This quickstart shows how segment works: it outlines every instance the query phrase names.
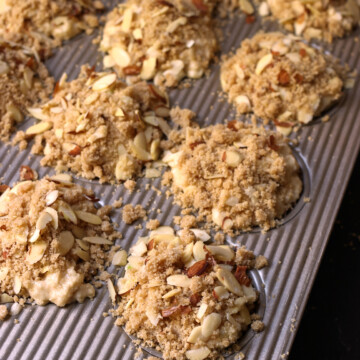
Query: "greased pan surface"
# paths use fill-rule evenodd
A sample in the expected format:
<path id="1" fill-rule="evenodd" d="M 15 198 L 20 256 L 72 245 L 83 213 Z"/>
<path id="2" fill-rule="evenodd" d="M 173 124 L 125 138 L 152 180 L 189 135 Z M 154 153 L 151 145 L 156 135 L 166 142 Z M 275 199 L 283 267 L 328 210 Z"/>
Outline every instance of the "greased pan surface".
<path id="1" fill-rule="evenodd" d="M 295 207 L 286 217 L 281 226 L 264 234 L 257 230 L 232 238 L 227 237 L 227 241 L 235 245 L 245 245 L 256 253 L 265 255 L 270 261 L 270 266 L 253 274 L 257 287 L 262 288 L 260 312 L 264 314 L 265 330 L 254 336 L 249 332 L 241 342 L 246 359 L 275 359 L 286 358 L 291 346 L 327 242 L 338 209 L 359 150 L 360 142 L 360 85 L 357 79 L 355 87 L 346 93 L 344 99 L 329 112 L 331 119 L 326 123 L 317 120 L 291 137 L 299 136 L 299 145 L 293 148 L 302 168 L 304 180 L 304 193 Z M 95 299 L 81 304 L 74 304 L 60 309 L 53 305 L 41 306 L 28 306 L 16 317 L 20 324 L 13 324 L 13 318 L 0 324 L 0 359 L 133 359 L 136 351 L 124 330 L 113 325 L 114 319 L 103 316 L 112 306 L 105 286 L 98 290 Z M 164 225 L 171 225 L 173 216 L 180 214 L 180 208 L 172 204 L 172 198 L 167 199 L 165 195 L 166 188 L 160 187 L 160 180 L 138 179 L 137 190 L 131 194 L 121 186 L 101 185 L 96 182 L 75 178 L 76 182 L 92 189 L 101 197 L 101 203 L 109 204 L 123 196 L 124 203 L 142 204 L 149 212 L 149 218 L 156 218 Z M 232 107 L 220 98 L 219 66 L 214 64 L 210 77 L 196 82 L 190 89 L 172 90 L 170 96 L 173 104 L 196 111 L 201 126 L 219 123 L 234 116 Z M 88 63 L 95 64 L 102 59 L 90 36 L 80 35 L 61 48 L 47 63 L 50 72 L 57 80 L 65 70 L 71 79 L 76 77 L 82 64 Z M 53 173 L 53 169 L 40 167 L 39 158 L 30 154 L 29 150 L 22 152 L 0 143 L 0 175 L 5 183 L 12 184 L 18 180 L 20 165 L 28 165 L 39 172 L 39 176 Z M 260 28 L 276 29 L 275 25 L 264 24 L 258 16 L 255 23 L 247 24 L 244 15 L 235 15 L 224 28 L 224 40 L 221 45 L 222 52 L 226 53 L 238 47 L 245 38 L 253 36 Z M 360 70 L 360 45 L 355 39 L 359 37 L 360 31 L 356 30 L 354 34 L 331 45 L 321 45 L 328 51 L 350 65 L 354 69 Z M 135 243 L 138 237 L 146 233 L 145 228 L 138 230 L 121 222 L 121 209 L 114 211 L 113 218 L 125 238 L 118 243 L 127 250 Z M 148 182 L 163 193 L 159 196 L 154 189 L 143 190 Z M 34 122 L 29 118 L 21 127 L 25 128 Z M 312 200 L 308 203 L 303 203 L 306 197 Z"/>

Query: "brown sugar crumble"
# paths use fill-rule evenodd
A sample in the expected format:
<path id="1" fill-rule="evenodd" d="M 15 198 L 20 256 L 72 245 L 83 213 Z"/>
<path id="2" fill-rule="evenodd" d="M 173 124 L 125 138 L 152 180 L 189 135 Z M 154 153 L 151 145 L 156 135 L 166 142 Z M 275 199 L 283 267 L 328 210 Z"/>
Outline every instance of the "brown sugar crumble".
<path id="1" fill-rule="evenodd" d="M 232 56 L 223 63 L 221 69 L 221 82 L 223 90 L 228 94 L 230 102 L 234 103 L 239 113 L 247 113 L 251 112 L 265 120 L 273 120 L 277 130 L 288 136 L 296 125 L 310 123 L 314 117 L 319 116 L 342 96 L 342 92 L 345 87 L 350 86 L 352 76 L 345 67 L 341 66 L 336 59 L 305 43 L 299 38 L 277 32 L 269 33 L 260 32 L 251 39 L 244 40 L 234 56 Z"/>
<path id="2" fill-rule="evenodd" d="M 197 79 L 202 77 L 214 58 L 218 47 L 213 21 L 210 15 L 216 1 L 206 1 L 206 5 L 202 0 L 194 2 L 188 1 L 129 0 L 124 4 L 117 6 L 108 16 L 100 46 L 101 50 L 108 54 L 104 58 L 104 67 L 113 67 L 121 77 L 126 77 L 127 81 L 133 83 L 140 80 L 154 80 L 155 85 L 159 86 L 164 85 L 168 87 L 177 86 L 180 80 L 185 77 Z"/>
<path id="3" fill-rule="evenodd" d="M 259 226 L 266 230 L 276 226 L 276 219 L 281 218 L 292 206 L 300 196 L 302 189 L 299 166 L 285 138 L 280 134 L 269 131 L 262 128 L 256 128 L 237 121 L 232 121 L 225 125 L 219 124 L 201 129 L 187 128 L 185 140 L 176 153 L 166 152 L 163 161 L 170 165 L 172 178 L 171 189 L 177 202 L 188 212 L 197 211 L 202 218 L 231 234 L 233 230 L 248 230 L 255 226 Z"/>
<path id="4" fill-rule="evenodd" d="M 52 53 L 52 49 L 61 45 L 63 40 L 67 40 L 84 31 L 89 35 L 99 24 L 95 11 L 104 9 L 102 2 L 97 0 L 69 0 L 65 1 L 59 0 L 3 0 L 0 12 L 0 36 L 8 41 L 15 42 L 33 49 L 39 54 L 41 58 L 49 57 Z"/>
<path id="5" fill-rule="evenodd" d="M 9 301 L 31 297 L 37 304 L 42 305 L 51 302 L 61 307 L 73 301 L 83 302 L 87 297 L 91 298 L 95 297 L 95 288 L 89 283 L 97 272 L 103 270 L 107 260 L 107 251 L 117 237 L 117 235 L 109 221 L 109 215 L 110 208 L 95 208 L 94 203 L 95 197 L 92 191 L 73 184 L 70 176 L 63 174 L 41 180 L 20 182 L 11 189 L 7 189 L 0 198 L 0 292 L 7 297 Z"/>
<path id="6" fill-rule="evenodd" d="M 252 265 L 244 265 L 243 259 L 255 258 L 253 253 L 242 248 L 241 257 L 228 245 L 217 246 L 213 244 L 205 244 L 203 240 L 195 236 L 186 240 L 177 236 L 171 227 L 162 226 L 149 233 L 149 237 L 143 237 L 131 248 L 127 262 L 125 275 L 118 280 L 116 289 L 113 285 L 114 299 L 119 295 L 118 307 L 113 314 L 117 317 L 116 325 L 125 327 L 125 331 L 137 337 L 137 343 L 154 348 L 162 353 L 164 359 L 217 359 L 220 353 L 238 340 L 253 322 L 255 331 L 261 331 L 259 317 L 251 317 L 259 298 L 247 271 L 253 269 Z"/>
<path id="7" fill-rule="evenodd" d="M 146 210 L 140 205 L 133 206 L 132 204 L 128 204 L 123 207 L 122 217 L 123 221 L 127 224 L 131 224 L 137 220 L 141 218 L 145 218 L 146 216 Z"/>
<path id="8" fill-rule="evenodd" d="M 26 108 L 46 99 L 50 96 L 53 88 L 54 82 L 44 65 L 38 61 L 32 51 L 13 44 L 0 40 L 0 141 L 8 141 L 11 134 L 15 129 L 15 126 L 23 121 L 26 113 Z"/>
<path id="9" fill-rule="evenodd" d="M 169 116 L 170 112 L 167 95 L 153 86 L 144 82 L 129 86 L 119 81 L 115 73 L 97 73 L 91 68 L 83 66 L 79 77 L 73 81 L 67 82 L 65 73 L 56 86 L 53 99 L 47 102 L 40 107 L 28 109 L 31 115 L 41 121 L 22 132 L 18 132 L 14 143 L 35 138 L 32 153 L 45 155 L 41 161 L 41 166 L 53 166 L 59 171 L 65 171 L 69 169 L 75 173 L 88 179 L 98 178 L 101 183 L 106 182 L 125 181 L 140 174 L 144 164 L 158 159 L 160 152 L 160 141 L 164 134 L 170 133 L 170 127 L 164 119 Z M 131 187 L 133 183 L 126 183 Z"/>
<path id="10" fill-rule="evenodd" d="M 356 0 L 336 1 L 332 1 L 312 0 L 311 2 L 290 0 L 266 0 L 261 2 L 259 9 L 259 14 L 263 16 L 269 16 L 271 13 L 275 19 L 277 19 L 286 30 L 294 33 L 298 36 L 303 36 L 306 40 L 317 39 L 332 42 L 334 37 L 343 37 L 349 33 L 360 21 L 360 5 Z"/>
<path id="11" fill-rule="evenodd" d="M 150 230 L 154 230 L 158 228 L 160 225 L 160 224 L 159 220 L 155 219 L 152 219 L 148 221 L 146 225 L 146 229 Z"/>

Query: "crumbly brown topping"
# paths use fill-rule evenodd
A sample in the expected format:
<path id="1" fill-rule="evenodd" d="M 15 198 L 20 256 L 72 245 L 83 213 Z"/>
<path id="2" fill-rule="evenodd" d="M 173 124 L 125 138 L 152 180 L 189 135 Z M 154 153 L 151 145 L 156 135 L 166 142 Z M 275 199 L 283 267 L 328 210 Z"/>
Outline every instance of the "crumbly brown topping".
<path id="1" fill-rule="evenodd" d="M 314 117 L 319 115 L 341 97 L 344 84 L 347 74 L 347 70 L 338 64 L 337 60 L 317 49 L 290 35 L 286 35 L 276 32 L 274 33 L 260 33 L 249 39 L 244 40 L 235 55 L 231 57 L 222 64 L 221 71 L 221 82 L 223 90 L 229 94 L 229 101 L 233 102 L 240 113 L 247 113 L 252 111 L 258 116 L 266 120 L 272 120 L 285 134 L 291 132 L 291 128 L 296 124 L 308 124 Z"/>
<path id="2" fill-rule="evenodd" d="M 146 210 L 140 205 L 133 206 L 132 204 L 128 204 L 123 207 L 122 217 L 123 221 L 127 224 L 131 224 L 137 220 L 146 216 Z"/>
<path id="3" fill-rule="evenodd" d="M 198 212 L 201 217 L 208 222 L 214 224 L 227 232 L 237 229 L 248 230 L 255 226 L 260 226 L 266 230 L 276 225 L 276 219 L 281 218 L 291 207 L 301 194 L 302 188 L 302 182 L 299 176 L 299 166 L 286 140 L 282 135 L 260 128 L 255 128 L 236 121 L 232 121 L 226 125 L 219 124 L 202 129 L 187 128 L 185 142 L 176 153 L 166 152 L 163 161 L 171 165 L 172 183 L 171 189 L 177 202 L 184 208 L 189 208 Z"/>
<path id="4" fill-rule="evenodd" d="M 0 40 L 0 140 L 7 141 L 10 135 L 14 130 L 16 124 L 22 122 L 26 113 L 26 107 L 32 106 L 40 101 L 44 101 L 48 98 L 52 91 L 54 82 L 43 64 L 38 61 L 31 50 L 27 50 L 19 46 L 10 44 L 4 41 Z"/>
<path id="5" fill-rule="evenodd" d="M 109 53 L 104 59 L 104 67 L 114 67 L 121 77 L 126 77 L 129 82 L 154 79 L 154 83 L 159 86 L 163 84 L 169 87 L 176 86 L 183 77 L 195 79 L 202 77 L 214 57 L 218 47 L 212 20 L 210 16 L 214 1 L 197 0 L 192 2 L 186 1 L 129 0 L 125 4 L 121 4 L 109 14 L 100 47 L 102 51 Z"/>
<path id="6" fill-rule="evenodd" d="M 60 172 L 69 169 L 79 175 L 89 179 L 99 178 L 100 182 L 108 182 L 123 181 L 140 174 L 144 163 L 159 159 L 160 151 L 160 141 L 164 133 L 169 134 L 171 129 L 164 118 L 168 117 L 170 112 L 168 105 L 167 95 L 156 88 L 143 82 L 128 87 L 118 79 L 115 73 L 97 73 L 85 66 L 77 79 L 67 83 L 65 75 L 56 85 L 54 97 L 40 108 L 28 109 L 31 115 L 41 121 L 28 129 L 23 133 L 18 133 L 16 141 L 20 141 L 24 138 L 31 138 L 35 136 L 35 143 L 31 151 L 36 154 L 45 154 L 40 165 L 47 166 L 55 166 Z"/>
<path id="7" fill-rule="evenodd" d="M 124 277 L 119 279 L 116 288 L 110 284 L 115 299 L 120 295 L 119 305 L 115 313 L 119 317 L 115 323 L 120 326 L 124 325 L 126 331 L 141 340 L 142 344 L 162 352 L 164 359 L 191 359 L 218 358 L 220 352 L 237 341 L 248 328 L 252 321 L 250 313 L 254 311 L 254 305 L 258 299 L 258 295 L 247 272 L 251 267 L 242 265 L 230 246 L 205 245 L 201 238 L 201 230 L 197 230 L 200 238 L 194 237 L 190 242 L 176 236 L 172 228 L 164 226 L 150 233 L 149 237 L 139 239 L 138 243 L 130 250 Z"/>
<path id="8" fill-rule="evenodd" d="M 272 14 L 280 23 L 285 29 L 305 38 L 310 39 L 314 38 L 332 42 L 334 37 L 343 37 L 351 31 L 360 21 L 360 12 L 359 3 L 355 0 L 340 0 L 336 1 L 322 0 L 303 1 L 295 0 L 267 0 L 260 3 L 259 10 L 260 15 L 265 16 Z"/>
<path id="9" fill-rule="evenodd" d="M 0 13 L 0 36 L 6 40 L 19 43 L 37 51 L 41 58 L 50 56 L 52 49 L 60 45 L 63 40 L 67 40 L 84 30 L 90 34 L 94 28 L 98 26 L 98 20 L 95 14 L 97 10 L 103 9 L 104 7 L 101 1 L 85 0 L 73 0 L 69 1 L 55 0 L 1 0 Z"/>
<path id="10" fill-rule="evenodd" d="M 88 283 L 97 272 L 103 270 L 107 257 L 105 252 L 113 243 L 117 235 L 109 221 L 109 209 L 101 208 L 97 209 L 94 205 L 96 200 L 92 191 L 73 184 L 70 177 L 64 174 L 40 180 L 20 182 L 11 189 L 6 190 L 0 197 L 0 291 L 2 295 L 33 298 L 38 305 L 43 305 L 50 301 L 59 306 L 63 306 L 73 301 L 83 302 L 86 297 L 94 297 L 95 291 L 92 285 Z"/>

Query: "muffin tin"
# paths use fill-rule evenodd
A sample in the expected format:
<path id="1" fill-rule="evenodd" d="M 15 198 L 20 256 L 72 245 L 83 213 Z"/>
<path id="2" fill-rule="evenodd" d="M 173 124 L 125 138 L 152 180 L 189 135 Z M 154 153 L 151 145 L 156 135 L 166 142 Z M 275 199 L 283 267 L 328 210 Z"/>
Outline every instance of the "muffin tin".
<path id="1" fill-rule="evenodd" d="M 255 285 L 261 291 L 261 303 L 259 309 L 266 327 L 263 332 L 255 335 L 250 331 L 239 341 L 246 359 L 279 359 L 287 357 L 303 312 L 333 224 L 360 147 L 360 85 L 357 78 L 355 87 L 345 92 L 345 97 L 328 113 L 332 116 L 328 122 L 315 121 L 290 137 L 299 139 L 299 145 L 293 148 L 302 169 L 304 188 L 301 198 L 277 228 L 263 234 L 258 228 L 233 238 L 227 237 L 227 242 L 235 246 L 244 245 L 257 254 L 264 254 L 269 260 L 270 266 L 252 274 Z M 54 305 L 27 307 L 16 317 L 20 324 L 14 324 L 12 318 L 0 324 L 0 359 L 133 359 L 137 350 L 126 333 L 121 328 L 114 326 L 114 318 L 102 316 L 112 307 L 106 286 L 98 290 L 95 299 L 81 304 L 72 304 L 64 308 L 58 308 Z M 161 179 L 138 179 L 136 189 L 131 195 L 122 185 L 114 186 L 75 177 L 75 182 L 93 189 L 100 198 L 102 204 L 111 204 L 122 196 L 124 203 L 140 204 L 149 211 L 149 219 L 157 218 L 163 225 L 171 225 L 173 216 L 179 215 L 181 210 L 164 192 L 168 189 L 160 186 Z M 236 118 L 233 109 L 220 95 L 219 65 L 213 65 L 209 77 L 196 81 L 190 89 L 170 90 L 171 103 L 195 111 L 200 125 L 204 126 Z M 50 71 L 57 80 L 65 70 L 71 80 L 76 77 L 82 64 L 101 64 L 101 55 L 92 41 L 96 34 L 90 37 L 83 34 L 68 42 L 46 63 Z M 20 165 L 28 165 L 37 171 L 40 177 L 55 172 L 50 168 L 44 168 L 39 165 L 40 157 L 31 155 L 29 149 L 20 153 L 17 148 L 0 144 L 0 173 L 3 182 L 11 185 L 19 179 Z M 224 25 L 224 40 L 221 45 L 223 54 L 236 49 L 245 38 L 253 36 L 259 29 L 276 30 L 276 24 L 263 23 L 259 16 L 253 24 L 247 24 L 244 14 L 237 14 Z M 360 69 L 360 59 L 359 28 L 351 36 L 335 41 L 332 45 L 320 44 L 328 51 L 350 65 L 352 69 Z M 138 221 L 130 227 L 121 222 L 121 209 L 114 209 L 112 220 L 120 224 L 118 229 L 124 236 L 117 243 L 127 250 L 135 243 L 138 237 L 146 234 L 145 222 Z M 28 118 L 20 128 L 25 129 L 35 122 Z M 139 222 L 143 225 L 143 229 L 134 229 Z M 145 192 L 147 182 L 152 186 Z M 144 350 L 144 359 L 149 354 Z M 108 271 L 116 271 L 112 266 Z M 112 7 L 118 2 L 112 1 Z"/>

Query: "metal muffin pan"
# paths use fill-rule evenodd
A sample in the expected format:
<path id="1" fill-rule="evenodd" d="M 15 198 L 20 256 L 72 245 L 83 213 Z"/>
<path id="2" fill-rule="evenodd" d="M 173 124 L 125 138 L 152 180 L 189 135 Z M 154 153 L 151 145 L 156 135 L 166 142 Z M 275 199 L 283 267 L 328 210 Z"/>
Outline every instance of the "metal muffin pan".
<path id="1" fill-rule="evenodd" d="M 254 335 L 249 331 L 240 342 L 247 360 L 285 359 L 290 350 L 340 204 L 360 147 L 360 85 L 357 80 L 355 87 L 330 111 L 331 119 L 326 124 L 318 121 L 304 127 L 291 137 L 299 137 L 299 145 L 294 148 L 294 152 L 301 165 L 304 182 L 304 189 L 301 199 L 286 216 L 279 227 L 263 234 L 259 229 L 231 238 L 227 237 L 227 242 L 235 246 L 244 245 L 257 254 L 263 254 L 270 260 L 270 266 L 252 274 L 257 288 L 262 290 L 259 310 L 267 327 L 262 333 Z M 28 305 L 17 317 L 19 324 L 13 324 L 13 318 L 0 324 L 0 360 L 43 359 L 133 359 L 136 351 L 128 336 L 121 328 L 114 326 L 114 319 L 102 315 L 112 307 L 106 286 L 98 290 L 94 300 L 59 308 L 51 304 L 44 307 Z M 161 187 L 160 180 L 138 179 L 136 189 L 131 195 L 122 185 L 116 186 L 75 178 L 75 182 L 93 189 L 101 199 L 102 204 L 111 204 L 122 196 L 124 203 L 142 204 L 149 212 L 149 219 L 157 218 L 163 225 L 171 225 L 173 216 L 180 214 L 181 209 L 173 203 L 173 198 L 166 198 L 166 188 Z M 200 125 L 205 126 L 235 118 L 233 108 L 219 97 L 219 65 L 213 65 L 211 75 L 207 78 L 196 81 L 190 89 L 170 90 L 171 104 L 196 111 Z M 89 37 L 83 34 L 70 41 L 55 54 L 47 63 L 50 72 L 57 80 L 65 70 L 71 79 L 76 77 L 82 64 L 97 64 L 101 57 L 92 41 L 95 35 Z M 55 172 L 50 168 L 44 168 L 39 165 L 40 157 L 31 155 L 29 149 L 22 152 L 8 145 L 0 144 L 0 175 L 4 183 L 12 184 L 18 180 L 20 166 L 26 164 L 38 171 L 40 177 Z M 247 25 L 244 15 L 235 15 L 224 27 L 224 40 L 220 46 L 223 54 L 236 49 L 245 38 L 251 37 L 260 29 L 273 30 L 278 28 L 273 24 L 264 24 L 258 16 L 256 22 Z M 322 44 L 325 49 L 355 69 L 360 70 L 360 44 L 354 39 L 359 37 L 360 31 L 356 30 L 350 37 L 335 41 L 332 45 Z M 121 208 L 113 212 L 113 221 L 120 224 L 118 229 L 123 235 L 123 239 L 117 242 L 125 249 L 129 249 L 139 236 L 146 234 L 145 228 L 137 230 L 134 225 L 128 226 L 121 222 Z M 29 127 L 35 120 L 27 119 L 21 128 Z M 144 189 L 146 182 L 152 185 L 148 191 Z M 304 197 L 310 197 L 311 203 L 304 203 Z M 162 191 L 159 196 L 152 186 Z M 112 0 L 110 8 L 118 2 Z"/>

